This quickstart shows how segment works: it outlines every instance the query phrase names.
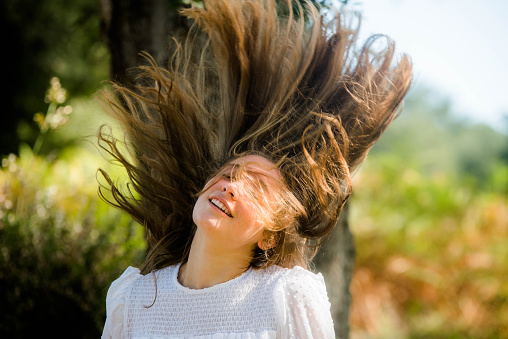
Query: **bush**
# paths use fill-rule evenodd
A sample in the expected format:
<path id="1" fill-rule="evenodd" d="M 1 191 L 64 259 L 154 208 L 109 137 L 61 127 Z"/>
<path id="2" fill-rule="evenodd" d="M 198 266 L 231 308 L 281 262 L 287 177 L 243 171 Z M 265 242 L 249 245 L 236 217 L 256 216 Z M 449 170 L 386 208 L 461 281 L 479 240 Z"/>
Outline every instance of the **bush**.
<path id="1" fill-rule="evenodd" d="M 100 336 L 105 317 L 105 295 L 110 284 L 126 267 L 140 262 L 144 253 L 144 244 L 142 228 L 132 222 L 130 217 L 114 209 L 98 198 L 95 171 L 99 166 L 98 157 L 89 151 L 78 147 L 69 149 L 56 160 L 51 161 L 44 157 L 34 155 L 31 149 L 26 146 L 21 148 L 19 156 L 11 155 L 2 161 L 3 168 L 0 172 L 0 314 L 0 337 L 23 338 L 45 335 L 53 337 L 96 338 Z"/>
<path id="2" fill-rule="evenodd" d="M 357 245 L 357 262 L 352 284 L 353 304 L 351 316 L 353 338 L 476 338 L 481 339 L 508 338 L 508 289 L 502 278 L 508 276 L 508 230 L 506 222 L 508 215 L 508 197 L 505 192 L 508 185 L 508 165 L 499 163 L 491 177 L 485 178 L 483 187 L 479 189 L 476 182 L 464 180 L 451 173 L 442 172 L 425 175 L 423 170 L 401 158 L 384 154 L 373 156 L 367 161 L 356 179 L 350 220 Z"/>

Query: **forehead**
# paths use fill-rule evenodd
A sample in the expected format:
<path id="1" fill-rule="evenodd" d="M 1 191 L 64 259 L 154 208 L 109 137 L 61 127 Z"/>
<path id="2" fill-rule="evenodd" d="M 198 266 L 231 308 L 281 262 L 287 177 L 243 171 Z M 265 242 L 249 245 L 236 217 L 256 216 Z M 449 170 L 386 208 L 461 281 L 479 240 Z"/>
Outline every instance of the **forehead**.
<path id="1" fill-rule="evenodd" d="M 246 155 L 233 160 L 228 164 L 234 165 L 245 166 L 247 170 L 264 175 L 265 176 L 270 177 L 278 181 L 282 178 L 281 174 L 274 163 L 267 159 L 261 156 L 257 155 Z"/>

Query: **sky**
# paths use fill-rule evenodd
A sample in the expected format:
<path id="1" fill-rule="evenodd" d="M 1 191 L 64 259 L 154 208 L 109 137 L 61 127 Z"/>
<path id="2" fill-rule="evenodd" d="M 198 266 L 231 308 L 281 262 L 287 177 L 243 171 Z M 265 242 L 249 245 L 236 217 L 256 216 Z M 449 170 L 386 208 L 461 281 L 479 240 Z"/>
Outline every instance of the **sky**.
<path id="1" fill-rule="evenodd" d="M 474 121 L 486 123 L 496 128 L 505 129 L 503 114 L 508 115 L 508 19 L 508 0 L 350 0 L 348 6 L 362 12 L 362 26 L 360 30 L 361 42 L 373 34 L 385 34 L 394 39 L 398 53 L 407 53 L 413 61 L 415 85 L 421 84 L 432 89 L 440 99 L 447 98 L 451 100 L 453 113 L 470 118 Z"/>

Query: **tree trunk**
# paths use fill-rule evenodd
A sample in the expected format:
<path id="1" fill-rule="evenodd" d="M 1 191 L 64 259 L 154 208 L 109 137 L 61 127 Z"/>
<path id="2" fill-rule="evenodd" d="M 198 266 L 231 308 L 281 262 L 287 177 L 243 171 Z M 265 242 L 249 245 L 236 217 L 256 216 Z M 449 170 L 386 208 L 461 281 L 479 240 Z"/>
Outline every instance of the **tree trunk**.
<path id="1" fill-rule="evenodd" d="M 101 28 L 109 49 L 111 58 L 111 65 L 110 70 L 112 79 L 126 85 L 133 84 L 135 75 L 130 71 L 140 65 L 145 61 L 139 56 L 142 51 L 148 52 L 158 62 L 165 62 L 167 57 L 167 49 L 169 45 L 170 34 L 186 28 L 185 22 L 177 12 L 179 1 L 161 0 L 100 0 Z"/>
<path id="2" fill-rule="evenodd" d="M 354 239 L 350 231 L 348 221 L 349 207 L 349 201 L 344 207 L 339 220 L 329 239 L 327 241 L 314 260 L 317 270 L 323 274 L 327 287 L 328 294 L 330 299 L 336 335 L 337 338 L 344 339 L 349 338 L 349 319 L 350 307 L 352 299 L 349 288 L 353 272 L 355 257 L 355 248 Z"/>

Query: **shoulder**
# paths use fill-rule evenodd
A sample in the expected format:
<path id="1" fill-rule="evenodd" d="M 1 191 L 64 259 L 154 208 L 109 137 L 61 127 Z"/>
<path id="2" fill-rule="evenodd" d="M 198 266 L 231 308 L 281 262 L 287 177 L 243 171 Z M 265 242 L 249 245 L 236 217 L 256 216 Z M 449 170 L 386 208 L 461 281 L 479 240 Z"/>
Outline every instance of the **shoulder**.
<path id="1" fill-rule="evenodd" d="M 285 294 L 284 297 L 289 308 L 294 311 L 298 310 L 292 306 L 297 305 L 299 309 L 303 308 L 314 313 L 329 313 L 331 308 L 324 279 L 321 273 L 316 274 L 298 266 L 289 271 L 281 282 L 280 287 L 281 292 Z"/>
<path id="2" fill-rule="evenodd" d="M 262 283 L 265 288 L 270 288 L 273 292 L 273 297 L 279 301 L 283 301 L 286 306 L 291 305 L 306 305 L 313 308 L 317 308 L 326 310 L 330 310 L 331 305 L 329 301 L 324 279 L 321 273 L 313 273 L 299 266 L 290 269 L 273 265 L 267 268 L 261 269 L 255 271 L 256 279 L 259 283 Z"/>
<path id="3" fill-rule="evenodd" d="M 274 265 L 266 268 L 255 270 L 256 279 L 265 281 L 266 282 L 273 282 L 280 288 L 294 292 L 303 292 L 306 290 L 318 290 L 318 292 L 326 294 L 326 289 L 324 279 L 321 273 L 316 274 L 305 269 L 299 266 L 290 269 Z"/>
<path id="4" fill-rule="evenodd" d="M 331 305 L 329 301 L 323 276 L 320 273 L 316 274 L 298 266 L 291 269 L 286 269 L 283 276 L 279 279 L 278 285 L 275 291 L 278 302 L 278 311 L 280 318 L 281 329 L 279 331 L 283 338 L 296 336 L 308 338 L 334 338 L 333 321 L 331 315 Z"/>
<path id="5" fill-rule="evenodd" d="M 279 284 L 281 288 L 288 292 L 293 293 L 297 293 L 301 294 L 310 293 L 315 294 L 313 293 L 317 292 L 326 296 L 326 289 L 325 282 L 321 273 L 314 273 L 307 270 L 299 266 L 294 266 L 296 267 L 289 269 L 285 268 L 281 269 L 284 270 L 284 274 L 280 277 Z"/>
<path id="6" fill-rule="evenodd" d="M 273 265 L 271 266 L 266 268 L 254 269 L 253 272 L 252 276 L 257 280 L 268 281 L 272 281 L 276 282 L 278 281 L 285 276 L 289 270 L 285 268 L 279 266 Z"/>
<path id="7" fill-rule="evenodd" d="M 147 290 L 147 286 L 153 287 L 153 274 L 142 275 L 139 269 L 134 267 L 128 267 L 121 275 L 121 276 L 112 282 L 107 293 L 106 300 L 106 320 L 103 331 L 102 338 L 121 338 L 124 331 L 124 320 L 128 307 L 128 302 L 129 296 L 133 291 L 140 292 Z M 170 276 L 174 273 L 178 266 L 169 266 L 154 272 L 163 283 L 168 281 Z M 153 297 L 150 294 L 149 299 Z"/>
<path id="8" fill-rule="evenodd" d="M 108 291 L 106 301 L 112 301 L 119 298 L 123 298 L 125 293 L 128 288 L 134 281 L 142 276 L 139 269 L 134 267 L 128 267 L 121 275 L 121 276 L 112 282 Z"/>
<path id="9" fill-rule="evenodd" d="M 120 337 L 123 330 L 124 311 L 126 294 L 132 283 L 142 276 L 140 273 L 139 269 L 132 267 L 128 267 L 119 278 L 113 281 L 107 292 L 106 301 L 106 321 L 103 332 L 102 338 L 115 338 Z"/>

